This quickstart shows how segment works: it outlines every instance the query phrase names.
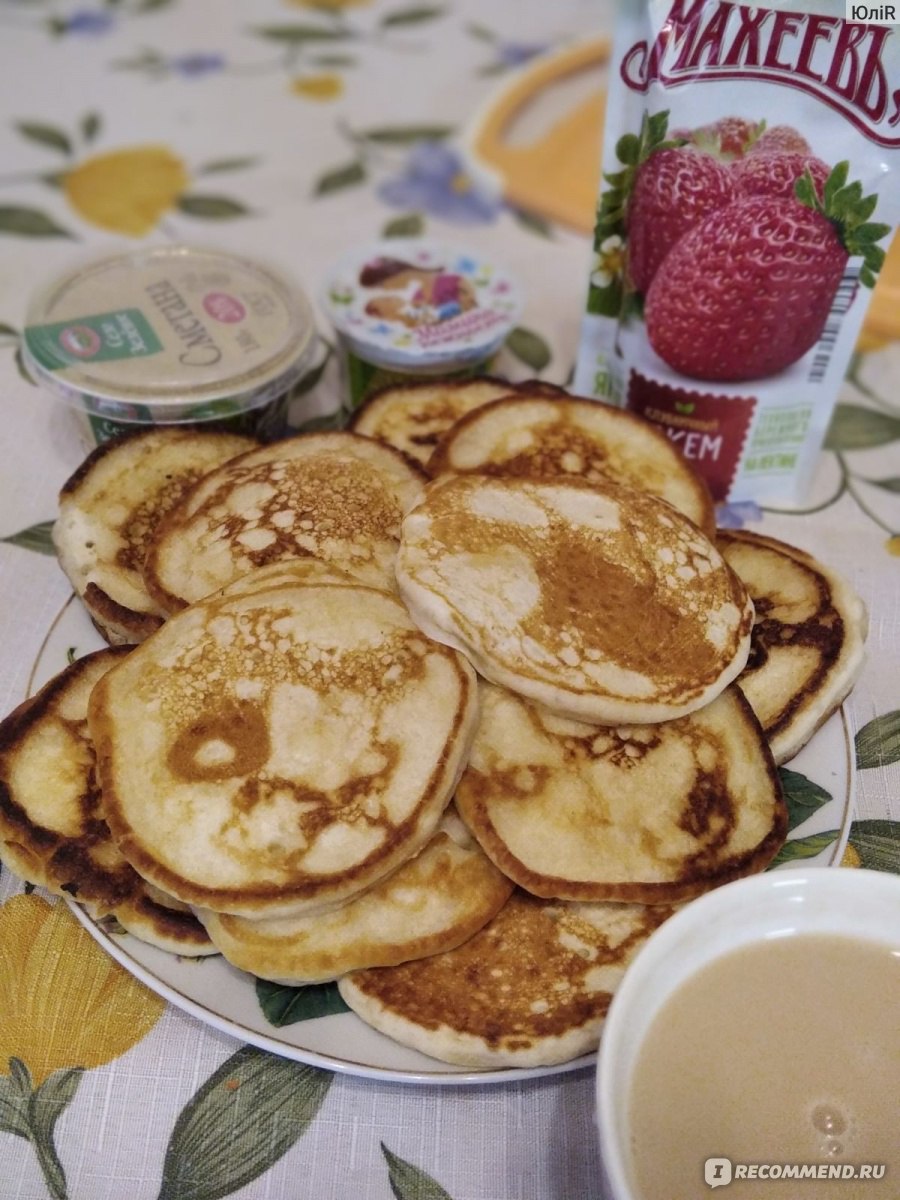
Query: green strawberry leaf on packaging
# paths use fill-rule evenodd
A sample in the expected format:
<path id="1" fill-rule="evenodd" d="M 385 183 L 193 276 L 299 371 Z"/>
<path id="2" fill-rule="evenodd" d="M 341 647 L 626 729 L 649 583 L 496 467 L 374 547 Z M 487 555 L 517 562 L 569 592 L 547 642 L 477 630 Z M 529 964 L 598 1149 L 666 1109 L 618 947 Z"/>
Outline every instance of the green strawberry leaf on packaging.
<path id="1" fill-rule="evenodd" d="M 180 1113 L 167 1147 L 159 1200 L 220 1200 L 262 1176 L 306 1131 L 322 1105 L 333 1079 L 333 1074 L 286 1059 L 246 1045 L 224 1062 L 207 1080 Z"/>
<path id="2" fill-rule="evenodd" d="M 861 181 L 848 182 L 849 162 L 845 160 L 836 164 L 826 181 L 820 198 L 810 170 L 806 169 L 795 185 L 795 195 L 800 202 L 830 221 L 850 257 L 862 257 L 863 264 L 860 270 L 860 282 L 867 287 L 873 287 L 885 258 L 885 249 L 876 244 L 892 232 L 892 226 L 868 221 L 877 206 L 877 195 L 864 196 Z"/>
<path id="3" fill-rule="evenodd" d="M 817 810 L 832 799 L 830 793 L 800 773 L 784 768 L 779 768 L 779 774 L 789 817 L 788 827 L 791 831 L 811 817 Z"/>
<path id="4" fill-rule="evenodd" d="M 654 114 L 645 111 L 639 133 L 625 133 L 616 144 L 616 157 L 622 165 L 622 170 L 605 173 L 603 177 L 606 187 L 602 190 L 595 234 L 595 249 L 599 249 L 601 242 L 612 233 L 624 234 L 628 203 L 637 173 L 641 165 L 654 153 L 678 143 L 666 140 L 669 114 L 668 109 Z"/>

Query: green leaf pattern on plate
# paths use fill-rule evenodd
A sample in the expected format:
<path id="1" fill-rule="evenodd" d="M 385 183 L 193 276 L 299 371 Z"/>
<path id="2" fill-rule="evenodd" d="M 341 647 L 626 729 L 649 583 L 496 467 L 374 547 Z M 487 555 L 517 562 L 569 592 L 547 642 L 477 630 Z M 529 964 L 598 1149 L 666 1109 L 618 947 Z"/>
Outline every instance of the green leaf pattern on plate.
<path id="1" fill-rule="evenodd" d="M 798 772 L 782 767 L 779 772 L 789 817 L 788 829 L 792 831 L 810 817 L 821 807 L 832 799 L 831 795 L 823 788 Z"/>
<path id="2" fill-rule="evenodd" d="M 256 994 L 262 1010 L 268 1021 L 275 1027 L 281 1027 L 298 1022 L 332 1014 L 347 1012 L 348 1008 L 339 994 L 336 983 L 329 983 L 297 987 L 256 979 Z"/>

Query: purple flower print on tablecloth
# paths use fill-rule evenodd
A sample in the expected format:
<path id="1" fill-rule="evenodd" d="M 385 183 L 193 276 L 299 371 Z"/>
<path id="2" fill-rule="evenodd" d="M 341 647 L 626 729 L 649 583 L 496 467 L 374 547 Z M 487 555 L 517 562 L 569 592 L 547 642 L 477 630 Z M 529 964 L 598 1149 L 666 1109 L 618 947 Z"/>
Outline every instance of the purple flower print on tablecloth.
<path id="1" fill-rule="evenodd" d="M 747 522 L 763 520 L 763 513 L 759 505 L 752 501 L 739 502 L 722 504 L 716 507 L 716 523 L 719 528 L 732 529 L 742 529 Z"/>
<path id="2" fill-rule="evenodd" d="M 394 207 L 423 212 L 456 224 L 484 224 L 493 222 L 503 207 L 502 201 L 471 175 L 460 155 L 444 143 L 423 141 L 416 144 L 410 154 L 403 174 L 381 184 L 377 192 L 384 202 Z"/>
<path id="3" fill-rule="evenodd" d="M 76 34 L 92 36 L 109 32 L 115 24 L 114 18 L 111 13 L 99 10 L 86 10 L 79 10 L 67 17 L 59 20 L 57 25 L 58 31 L 67 34 Z"/>

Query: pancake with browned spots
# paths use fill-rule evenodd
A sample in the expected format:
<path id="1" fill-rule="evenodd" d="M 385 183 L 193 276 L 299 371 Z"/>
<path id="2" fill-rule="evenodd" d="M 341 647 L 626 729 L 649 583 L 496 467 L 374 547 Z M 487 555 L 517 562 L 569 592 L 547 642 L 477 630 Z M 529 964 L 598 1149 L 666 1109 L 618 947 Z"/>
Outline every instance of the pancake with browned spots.
<path id="1" fill-rule="evenodd" d="M 482 675 L 572 718 L 606 724 L 662 721 L 702 708 L 741 672 L 749 652 L 753 607 L 743 585 L 709 540 L 692 522 L 659 498 L 611 483 L 461 475 L 434 481 L 404 522 L 396 569 L 401 593 L 419 627 L 430 636 L 464 651 Z"/>
<path id="2" fill-rule="evenodd" d="M 352 416 L 349 427 L 358 433 L 376 438 L 400 450 L 423 465 L 427 464 L 438 442 L 457 421 L 471 411 L 500 397 L 512 394 L 545 395 L 565 395 L 562 389 L 539 380 L 515 383 L 488 376 L 469 379 L 421 379 L 389 385 L 372 394 Z"/>
<path id="3" fill-rule="evenodd" d="M 711 537 L 715 530 L 714 506 L 709 489 L 671 442 L 657 427 L 633 414 L 603 403 L 566 396 L 551 398 L 518 395 L 496 399 L 461 418 L 441 440 L 426 467 L 430 475 L 470 473 L 545 478 L 581 479 L 591 483 L 609 480 L 658 495 L 685 514 Z"/>
<path id="4" fill-rule="evenodd" d="M 253 438 L 172 425 L 129 434 L 101 444 L 64 484 L 59 496 L 59 514 L 53 528 L 53 538 L 60 563 L 100 633 L 112 644 L 139 643 L 162 623 L 165 611 L 149 596 L 141 574 L 148 546 L 158 523 L 199 479 L 226 461 L 259 445 Z"/>
<path id="5" fill-rule="evenodd" d="M 337 908 L 324 912 L 273 919 L 254 920 L 198 909 L 197 914 L 217 948 L 235 966 L 258 977 L 293 986 L 333 980 L 351 970 L 396 964 L 452 949 L 468 939 L 498 912 L 513 890 L 513 884 L 488 860 L 450 806 L 430 842 L 414 857 L 362 895 Z"/>
<path id="6" fill-rule="evenodd" d="M 681 902 L 725 882 L 764 869 L 783 843 L 787 828 L 786 810 L 775 766 L 758 723 L 738 688 L 732 687 L 698 712 L 666 723 L 610 728 L 566 720 L 504 689 L 485 683 L 481 689 L 481 717 L 468 764 L 457 790 L 458 811 L 484 850 L 501 870 L 529 892 L 545 898 L 661 903 Z"/>
<path id="7" fill-rule="evenodd" d="M 249 571 L 221 589 L 216 594 L 224 596 L 238 595 L 285 585 L 290 586 L 309 584 L 333 584 L 341 586 L 359 586 L 359 580 L 319 559 L 309 555 L 309 557 L 279 561 Z"/>
<path id="8" fill-rule="evenodd" d="M 172 912 L 175 902 L 151 889 L 121 854 L 110 836 L 95 775 L 95 757 L 87 728 L 87 710 L 91 689 L 127 652 L 125 647 L 96 652 L 75 661 L 0 723 L 0 858 L 18 876 L 55 894 L 79 901 L 95 917 L 110 915 L 141 939 L 181 955 L 207 955 L 217 952 L 199 923 L 190 911 Z"/>
<path id="9" fill-rule="evenodd" d="M 868 621 L 865 606 L 846 580 L 808 553 L 780 541 L 748 531 L 719 531 L 718 540 L 720 551 L 747 587 L 756 608 L 749 660 L 737 681 L 763 726 L 776 761 L 782 763 L 793 757 L 850 692 L 862 669 Z"/>
<path id="10" fill-rule="evenodd" d="M 370 438 L 347 432 L 298 435 L 242 455 L 207 476 L 189 493 L 160 526 L 145 560 L 144 579 L 151 594 L 164 610 L 171 613 L 216 591 L 254 568 L 311 554 L 373 587 L 395 588 L 393 567 L 403 514 L 420 497 L 424 478 L 419 468 L 396 450 Z"/>
<path id="11" fill-rule="evenodd" d="M 393 1039 L 443 1061 L 479 1068 L 546 1066 L 569 1061 L 596 1048 L 608 1007 L 627 965 L 647 938 L 674 911 L 668 907 L 612 904 L 578 904 L 540 900 L 517 890 L 491 923 L 453 951 L 397 966 L 350 973 L 337 982 L 344 1001 L 367 1023 Z"/>
<path id="12" fill-rule="evenodd" d="M 376 884 L 419 850 L 434 833 L 466 761 L 477 714 L 475 674 L 461 655 L 422 636 L 396 597 L 370 587 L 305 584 L 206 599 L 182 611 L 102 678 L 91 695 L 89 717 L 107 820 L 121 852 L 144 878 L 185 903 L 249 917 L 279 917 L 335 906 Z"/>

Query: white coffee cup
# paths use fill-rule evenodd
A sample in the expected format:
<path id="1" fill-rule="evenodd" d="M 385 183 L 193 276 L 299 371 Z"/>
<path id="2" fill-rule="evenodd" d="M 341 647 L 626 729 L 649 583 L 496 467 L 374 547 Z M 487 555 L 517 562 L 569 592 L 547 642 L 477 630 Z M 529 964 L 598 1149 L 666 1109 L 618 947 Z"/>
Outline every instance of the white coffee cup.
<path id="1" fill-rule="evenodd" d="M 611 1005 L 602 1034 L 596 1081 L 597 1118 L 604 1175 L 602 1182 L 604 1200 L 640 1200 L 632 1175 L 628 1120 L 628 1101 L 634 1072 L 645 1037 L 655 1017 L 680 986 L 725 955 L 770 939 L 810 934 L 846 937 L 900 948 L 900 876 L 867 870 L 814 868 L 768 872 L 728 884 L 693 901 L 654 932 L 629 967 Z M 897 1003 L 886 996 L 885 1003 Z"/>

